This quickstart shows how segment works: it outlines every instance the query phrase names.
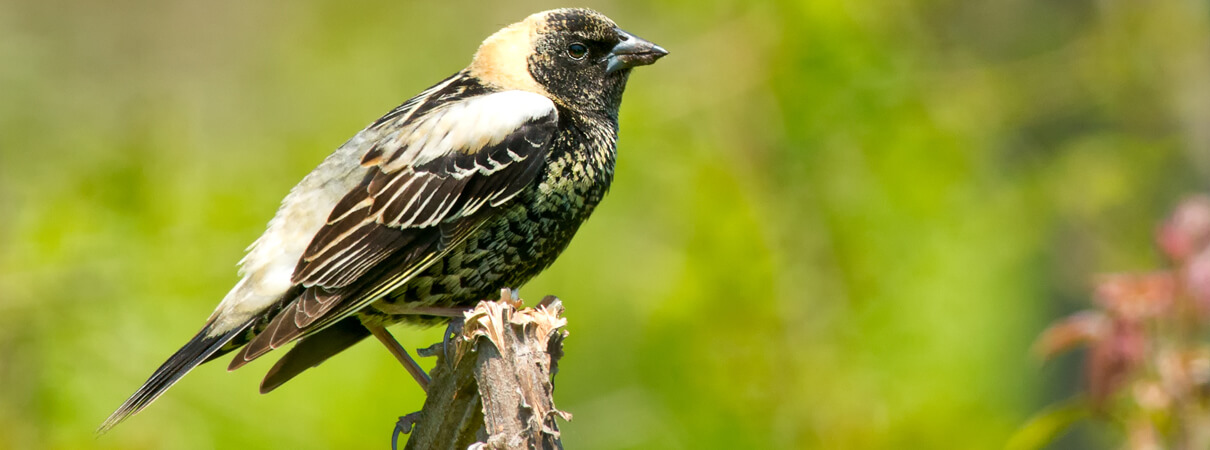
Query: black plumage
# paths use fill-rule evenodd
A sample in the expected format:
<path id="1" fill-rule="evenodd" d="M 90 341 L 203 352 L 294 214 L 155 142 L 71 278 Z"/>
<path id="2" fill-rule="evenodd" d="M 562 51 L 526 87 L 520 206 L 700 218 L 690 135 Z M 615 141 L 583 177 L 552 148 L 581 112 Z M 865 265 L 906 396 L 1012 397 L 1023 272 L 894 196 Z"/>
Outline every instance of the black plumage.
<path id="1" fill-rule="evenodd" d="M 467 307 L 482 299 L 498 297 L 501 288 L 518 288 L 552 263 L 601 200 L 612 182 L 620 100 L 632 67 L 651 63 L 667 53 L 662 48 L 624 32 L 602 14 L 580 8 L 538 13 L 487 38 L 468 67 L 395 108 L 346 143 L 290 192 L 278 213 L 243 263 L 243 279 L 224 299 L 203 329 L 102 425 L 103 431 L 144 407 L 196 365 L 237 349 L 231 370 L 289 342 L 298 342 L 268 373 L 261 389 L 266 392 L 367 337 L 370 329 L 400 322 L 431 323 L 442 319 L 416 312 L 424 308 Z"/>

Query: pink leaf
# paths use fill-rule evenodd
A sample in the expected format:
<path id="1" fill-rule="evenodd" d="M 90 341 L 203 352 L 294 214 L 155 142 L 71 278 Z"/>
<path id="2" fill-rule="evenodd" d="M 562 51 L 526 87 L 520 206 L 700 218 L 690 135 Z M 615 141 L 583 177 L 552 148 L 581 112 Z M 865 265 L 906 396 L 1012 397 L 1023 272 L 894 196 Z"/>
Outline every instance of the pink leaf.
<path id="1" fill-rule="evenodd" d="M 1100 311 L 1081 311 L 1062 320 L 1048 327 L 1040 336 L 1033 346 L 1033 352 L 1046 360 L 1081 345 L 1091 344 L 1098 341 L 1108 334 L 1111 323 L 1108 317 Z"/>
<path id="2" fill-rule="evenodd" d="M 1202 250 L 1210 240 L 1210 197 L 1200 195 L 1187 198 L 1180 203 L 1173 214 L 1160 228 L 1157 234 L 1158 246 L 1172 261 L 1183 262 Z"/>
<path id="3" fill-rule="evenodd" d="M 1113 316 L 1130 321 L 1136 321 L 1157 316 L 1167 311 L 1173 303 L 1176 292 L 1176 285 L 1173 275 L 1168 272 L 1156 272 L 1148 274 L 1121 274 L 1102 277 L 1095 289 L 1095 300 Z"/>

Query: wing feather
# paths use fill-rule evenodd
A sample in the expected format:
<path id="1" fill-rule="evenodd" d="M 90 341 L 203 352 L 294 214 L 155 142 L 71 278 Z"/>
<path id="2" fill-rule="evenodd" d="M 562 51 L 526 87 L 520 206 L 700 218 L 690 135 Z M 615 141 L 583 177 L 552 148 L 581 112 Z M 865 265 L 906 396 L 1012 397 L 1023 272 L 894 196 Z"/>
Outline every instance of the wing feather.
<path id="1" fill-rule="evenodd" d="M 418 104 L 414 109 L 426 108 L 424 113 L 399 113 L 394 121 L 379 121 L 376 125 L 399 127 L 368 151 L 362 163 L 373 165 L 360 185 L 339 202 L 320 231 L 314 237 L 296 267 L 293 282 L 304 287 L 303 292 L 273 318 L 265 330 L 245 346 L 230 365 L 233 369 L 285 343 L 311 334 L 350 315 L 399 286 L 440 259 L 474 232 L 494 211 L 533 183 L 542 167 L 557 124 L 557 111 L 551 101 L 536 94 L 506 91 L 447 101 L 437 105 Z M 428 97 L 441 98 L 439 92 Z"/>

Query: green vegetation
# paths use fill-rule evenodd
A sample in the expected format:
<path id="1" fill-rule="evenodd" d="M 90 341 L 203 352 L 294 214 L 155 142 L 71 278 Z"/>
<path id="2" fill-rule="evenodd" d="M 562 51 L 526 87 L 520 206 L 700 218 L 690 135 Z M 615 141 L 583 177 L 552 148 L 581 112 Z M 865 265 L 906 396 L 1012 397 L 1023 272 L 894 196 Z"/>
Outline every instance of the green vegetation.
<path id="1" fill-rule="evenodd" d="M 1093 274 L 1159 267 L 1152 237 L 1158 223 L 1185 192 L 1205 189 L 1210 164 L 1210 7 L 1201 2 L 1079 1 L 695 2 L 588 2 L 634 33 L 670 49 L 671 56 L 633 75 L 623 108 L 619 165 L 613 191 L 557 264 L 521 292 L 531 303 L 550 293 L 565 300 L 570 330 L 555 399 L 576 418 L 562 428 L 568 448 L 998 448 L 1035 413 L 1072 396 L 1080 386 L 1076 355 L 1043 364 L 1028 348 L 1048 323 L 1086 305 Z M 236 279 L 234 263 L 263 228 L 284 193 L 331 150 L 381 114 L 466 64 L 480 40 L 506 23 L 563 3 L 533 2 L 509 6 L 459 0 L 439 2 L 15 1 L 0 3 L 0 389 L 0 448 L 381 448 L 387 445 L 395 417 L 419 409 L 423 395 L 389 354 L 370 342 L 358 346 L 265 397 L 255 392 L 273 357 L 228 374 L 222 363 L 202 366 L 143 413 L 98 440 L 91 431 L 199 326 Z M 1063 448 L 1104 448 L 1122 437 L 1113 428 L 1081 425 L 1060 441 Z M 441 329 L 395 331 L 410 348 L 439 341 Z"/>

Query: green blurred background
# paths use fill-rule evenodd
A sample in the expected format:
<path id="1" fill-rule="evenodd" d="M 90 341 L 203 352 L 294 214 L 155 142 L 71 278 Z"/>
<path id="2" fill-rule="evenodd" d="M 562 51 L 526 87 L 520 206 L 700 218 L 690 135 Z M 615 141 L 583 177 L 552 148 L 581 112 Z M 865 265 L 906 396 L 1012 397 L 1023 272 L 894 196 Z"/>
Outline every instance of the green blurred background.
<path id="1" fill-rule="evenodd" d="M 672 55 L 633 75 L 623 108 L 619 164 L 613 190 L 558 263 L 521 291 L 532 302 L 549 293 L 565 299 L 572 331 L 557 382 L 557 404 L 576 415 L 563 429 L 567 448 L 998 448 L 1036 411 L 1079 389 L 1077 358 L 1042 364 L 1028 349 L 1046 323 L 1083 306 L 1092 273 L 1153 268 L 1160 261 L 1150 243 L 1155 224 L 1183 193 L 1204 189 L 1210 170 L 1210 5 L 1201 1 L 1070 0 L 758 2 L 754 1 L 588 1 L 630 31 L 667 47 Z M 234 266 L 291 186 L 345 139 L 399 103 L 465 65 L 479 41 L 500 27 L 558 3 L 299 1 L 5 0 L 0 12 L 0 448 L 386 448 L 395 417 L 419 409 L 423 395 L 392 358 L 374 343 L 360 345 L 267 396 L 255 392 L 273 357 L 228 374 L 221 363 L 202 366 L 147 410 L 98 440 L 93 429 L 198 327 L 236 279 Z M 1082 425 L 1055 448 L 1101 448 L 1120 438 L 1110 430 Z M 396 330 L 409 348 L 438 341 L 441 330 Z"/>

